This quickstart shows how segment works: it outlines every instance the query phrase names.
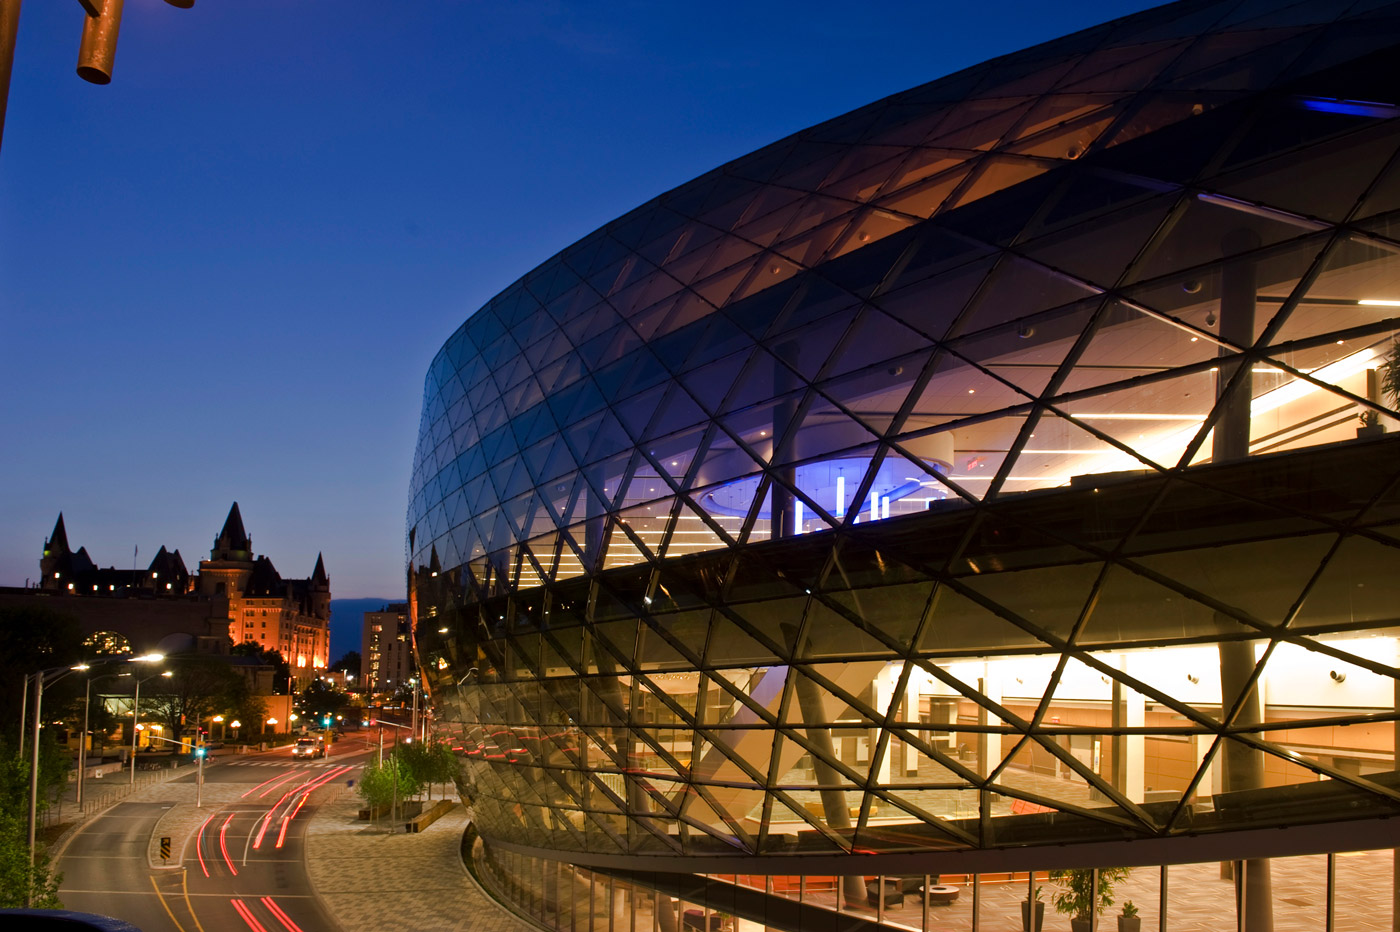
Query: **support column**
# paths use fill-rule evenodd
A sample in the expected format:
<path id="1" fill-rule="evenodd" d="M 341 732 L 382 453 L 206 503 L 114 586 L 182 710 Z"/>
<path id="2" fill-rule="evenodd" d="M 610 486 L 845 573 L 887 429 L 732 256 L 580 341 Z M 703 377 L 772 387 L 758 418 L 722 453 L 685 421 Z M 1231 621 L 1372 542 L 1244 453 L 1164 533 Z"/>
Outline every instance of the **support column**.
<path id="1" fill-rule="evenodd" d="M 1145 796 L 1145 738 L 1142 734 L 1132 735 L 1115 734 L 1112 739 L 1113 761 L 1112 785 L 1134 803 L 1143 803 Z M 1145 723 L 1145 698 L 1139 693 L 1126 687 L 1116 679 L 1112 683 L 1112 726 L 1115 730 L 1126 728 L 1142 728 Z M 1126 671 L 1126 656 L 1118 655 L 1116 667 Z"/>
<path id="2" fill-rule="evenodd" d="M 893 686 L 892 679 L 897 679 L 898 672 L 896 668 L 887 666 L 874 683 L 874 698 L 873 707 L 877 710 L 887 710 L 893 698 Z M 891 783 L 891 762 L 893 755 L 892 742 L 897 739 L 891 737 L 880 754 L 878 761 L 872 761 L 878 783 L 884 787 Z M 869 744 L 872 754 L 876 753 L 879 747 L 880 728 L 869 729 Z"/>
<path id="3" fill-rule="evenodd" d="M 1217 378 L 1217 393 L 1223 396 L 1222 409 L 1213 432 L 1212 463 L 1242 460 L 1249 455 L 1252 394 L 1252 360 L 1246 358 L 1220 362 Z M 1222 338 L 1241 348 L 1253 346 L 1257 287 L 1255 263 L 1248 257 L 1229 262 L 1221 269 L 1219 331 Z M 1256 665 L 1253 641 L 1227 641 L 1220 644 L 1222 716 L 1239 703 L 1235 726 L 1262 724 L 1263 712 L 1258 689 L 1245 687 Z M 1241 895 L 1244 911 L 1241 924 L 1242 932 L 1273 932 L 1270 860 L 1266 859 L 1245 860 Z M 1262 788 L 1264 784 L 1263 752 L 1233 741 L 1226 741 L 1223 758 L 1223 793 Z M 1240 227 L 1222 236 L 1222 254 L 1233 255 L 1260 246 L 1259 236 L 1251 230 Z M 1231 618 L 1217 613 L 1216 620 L 1221 633 L 1234 632 L 1239 627 Z M 1233 380 L 1229 396 L 1222 395 Z"/>

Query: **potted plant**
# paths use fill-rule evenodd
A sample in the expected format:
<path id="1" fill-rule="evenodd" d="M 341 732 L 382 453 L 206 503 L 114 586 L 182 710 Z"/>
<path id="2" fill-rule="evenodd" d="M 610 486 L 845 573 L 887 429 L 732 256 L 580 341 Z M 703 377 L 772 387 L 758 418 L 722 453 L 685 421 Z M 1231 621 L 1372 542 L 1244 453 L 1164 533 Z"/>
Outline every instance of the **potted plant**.
<path id="1" fill-rule="evenodd" d="M 1400 408 L 1400 344 L 1393 344 L 1389 352 L 1385 353 L 1376 369 L 1381 395 L 1390 402 L 1392 409 Z"/>
<path id="2" fill-rule="evenodd" d="M 1384 426 L 1379 423 L 1379 414 L 1370 408 L 1362 411 L 1358 417 L 1360 425 L 1356 431 L 1357 438 L 1370 438 L 1384 434 Z"/>
<path id="3" fill-rule="evenodd" d="M 1045 904 L 1041 897 L 1042 887 L 1036 885 L 1030 898 L 1021 902 L 1022 932 L 1041 932 L 1045 908 Z M 1032 926 L 1032 913 L 1034 917 Z"/>
<path id="4" fill-rule="evenodd" d="M 1098 891 L 1093 890 L 1094 871 L 1087 869 L 1053 870 L 1049 878 L 1061 888 L 1052 897 L 1053 904 L 1058 912 L 1070 914 L 1072 932 L 1089 932 L 1091 910 L 1100 914 L 1113 903 L 1112 893 L 1113 885 L 1128 876 L 1129 868 L 1101 868 L 1098 872 Z"/>
<path id="5" fill-rule="evenodd" d="M 1140 932 L 1141 926 L 1141 918 L 1138 914 L 1138 909 L 1131 900 L 1126 900 L 1123 905 L 1121 915 L 1117 918 L 1119 932 Z"/>

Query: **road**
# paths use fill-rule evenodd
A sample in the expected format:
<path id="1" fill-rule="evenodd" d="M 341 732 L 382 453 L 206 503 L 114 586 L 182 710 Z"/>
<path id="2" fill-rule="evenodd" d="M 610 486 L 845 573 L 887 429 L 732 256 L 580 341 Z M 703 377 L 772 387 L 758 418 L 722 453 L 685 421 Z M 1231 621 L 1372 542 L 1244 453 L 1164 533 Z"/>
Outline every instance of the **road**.
<path id="1" fill-rule="evenodd" d="M 317 806 L 318 788 L 358 777 L 367 755 L 363 742 L 353 739 L 337 744 L 329 760 L 293 761 L 288 749 L 220 758 L 205 767 L 204 809 L 208 814 L 187 838 L 174 836 L 175 860 L 183 860 L 183 868 L 150 869 L 147 859 L 148 846 L 158 821 L 187 790 L 173 794 L 169 802 L 123 802 L 86 825 L 75 836 L 56 866 L 65 875 L 60 894 L 66 908 L 114 916 L 135 924 L 145 932 L 218 932 L 247 929 L 251 932 L 337 932 L 337 927 L 321 908 L 308 881 L 304 861 L 306 828 Z M 165 786 L 194 781 L 194 773 Z"/>

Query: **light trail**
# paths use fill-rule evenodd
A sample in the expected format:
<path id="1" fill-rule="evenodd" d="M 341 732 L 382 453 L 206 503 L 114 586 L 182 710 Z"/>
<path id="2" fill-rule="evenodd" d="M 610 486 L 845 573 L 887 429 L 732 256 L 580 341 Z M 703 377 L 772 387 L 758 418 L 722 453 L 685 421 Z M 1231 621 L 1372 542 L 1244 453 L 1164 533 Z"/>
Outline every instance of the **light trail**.
<path id="1" fill-rule="evenodd" d="M 212 813 L 201 825 L 198 831 L 196 839 L 196 849 L 198 861 L 205 877 L 209 879 L 210 875 L 204 860 L 202 850 L 202 841 L 205 828 L 217 813 Z"/>
<path id="2" fill-rule="evenodd" d="M 244 920 L 253 932 L 267 932 L 266 928 L 256 919 L 249 908 L 240 900 L 235 898 L 230 900 L 235 909 Z"/>
<path id="3" fill-rule="evenodd" d="M 287 831 L 292 815 L 284 815 L 281 824 L 277 839 L 275 845 L 276 850 L 282 848 L 284 843 Z"/>
<path id="4" fill-rule="evenodd" d="M 236 813 L 230 813 L 228 818 L 221 827 L 219 837 L 221 851 L 226 863 L 234 876 L 238 876 L 238 872 L 229 855 L 226 845 L 226 833 L 228 828 Z"/>
<path id="5" fill-rule="evenodd" d="M 281 798 L 269 808 L 263 819 L 252 845 L 253 850 L 259 849 L 278 808 L 291 797 L 300 794 L 302 801 L 314 790 L 353 769 L 353 765 L 339 765 L 318 778 L 307 780 L 300 785 L 285 792 Z M 284 821 L 276 847 L 281 847 L 281 841 L 285 836 L 286 826 Z M 300 802 L 295 808 L 300 810 Z"/>
<path id="6" fill-rule="evenodd" d="M 286 913 L 282 908 L 275 903 L 271 897 L 265 896 L 260 899 L 263 904 L 283 925 L 290 932 L 304 932 Z"/>

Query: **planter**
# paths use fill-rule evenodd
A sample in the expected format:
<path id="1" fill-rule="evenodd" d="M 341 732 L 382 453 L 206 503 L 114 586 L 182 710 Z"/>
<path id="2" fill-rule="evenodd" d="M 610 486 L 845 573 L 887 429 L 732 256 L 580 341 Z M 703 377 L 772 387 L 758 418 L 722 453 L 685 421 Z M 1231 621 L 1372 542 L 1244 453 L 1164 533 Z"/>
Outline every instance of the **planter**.
<path id="1" fill-rule="evenodd" d="M 1356 428 L 1356 435 L 1358 439 L 1368 439 L 1383 436 L 1385 432 L 1385 426 L 1380 424 L 1364 426 Z"/>
<path id="2" fill-rule="evenodd" d="M 1075 916 L 1070 919 L 1071 932 L 1091 932 L 1091 920 L 1088 916 L 1083 917 Z"/>
<path id="3" fill-rule="evenodd" d="M 1140 932 L 1141 928 L 1141 917 L 1136 915 L 1129 917 L 1120 915 L 1117 918 L 1119 932 Z"/>
<path id="4" fill-rule="evenodd" d="M 1021 909 L 1022 927 L 1023 932 L 1038 932 L 1042 929 L 1045 909 L 1045 903 L 1041 901 L 1034 901 L 1034 924 L 1032 925 L 1030 919 L 1030 909 L 1031 903 L 1023 900 L 1020 904 Z"/>

